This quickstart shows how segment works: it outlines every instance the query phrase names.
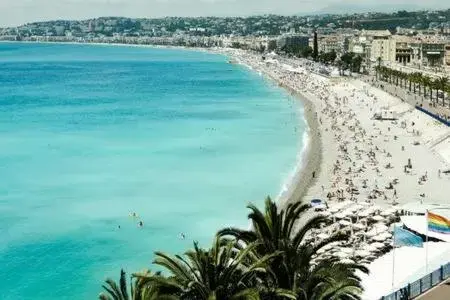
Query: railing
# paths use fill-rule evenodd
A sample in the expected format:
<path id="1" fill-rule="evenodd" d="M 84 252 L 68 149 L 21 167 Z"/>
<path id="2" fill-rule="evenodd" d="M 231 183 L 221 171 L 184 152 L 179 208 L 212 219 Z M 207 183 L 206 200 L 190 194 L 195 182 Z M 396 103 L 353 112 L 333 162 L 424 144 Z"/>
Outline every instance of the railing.
<path id="1" fill-rule="evenodd" d="M 437 120 L 442 123 L 448 126 L 450 126 L 450 120 L 446 120 L 435 114 L 434 114 L 427 110 L 421 107 L 416 105 L 415 108 L 421 111 Z"/>
<path id="2" fill-rule="evenodd" d="M 407 300 L 415 298 L 444 281 L 450 277 L 450 263 L 445 264 L 447 265 L 443 265 L 439 268 L 416 281 L 408 284 L 408 285 L 388 295 L 381 298 L 381 300 Z"/>

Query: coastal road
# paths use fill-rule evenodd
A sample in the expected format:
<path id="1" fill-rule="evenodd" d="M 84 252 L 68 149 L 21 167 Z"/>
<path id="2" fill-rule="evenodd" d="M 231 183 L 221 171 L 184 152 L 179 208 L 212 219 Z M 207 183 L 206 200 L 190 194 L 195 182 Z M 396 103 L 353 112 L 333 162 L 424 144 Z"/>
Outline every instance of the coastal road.
<path id="1" fill-rule="evenodd" d="M 447 280 L 429 291 L 421 296 L 420 296 L 414 299 L 421 300 L 439 300 L 450 299 L 450 279 Z"/>

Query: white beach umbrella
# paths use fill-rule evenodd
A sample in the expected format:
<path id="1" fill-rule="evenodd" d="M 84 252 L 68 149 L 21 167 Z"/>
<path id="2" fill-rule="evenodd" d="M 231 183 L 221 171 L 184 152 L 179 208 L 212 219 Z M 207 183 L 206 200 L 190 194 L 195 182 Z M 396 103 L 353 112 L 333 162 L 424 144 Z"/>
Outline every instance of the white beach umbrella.
<path id="1" fill-rule="evenodd" d="M 323 240 L 326 239 L 330 237 L 330 235 L 326 233 L 321 233 L 317 235 L 317 239 L 318 238 Z"/>
<path id="2" fill-rule="evenodd" d="M 355 211 L 358 211 L 362 209 L 364 209 L 366 208 L 362 205 L 358 203 L 354 205 L 353 208 Z"/>
<path id="3" fill-rule="evenodd" d="M 346 247 L 342 248 L 340 248 L 340 251 L 345 253 L 350 254 L 354 252 L 354 249 Z"/>
<path id="4" fill-rule="evenodd" d="M 353 216 L 355 215 L 355 211 L 347 209 L 343 211 L 343 215 L 344 214 L 348 216 Z"/>
<path id="5" fill-rule="evenodd" d="M 342 213 L 338 213 L 333 216 L 337 219 L 345 219 L 343 218 L 347 217 L 347 215 L 341 212 Z"/>
<path id="6" fill-rule="evenodd" d="M 323 211 L 319 212 L 319 214 L 325 217 L 330 217 L 331 216 L 331 212 L 329 211 Z"/>
<path id="7" fill-rule="evenodd" d="M 381 233 L 378 235 L 384 238 L 384 239 L 388 239 L 392 237 L 392 233 L 391 233 L 387 231 Z"/>
<path id="8" fill-rule="evenodd" d="M 340 208 L 335 206 L 331 207 L 327 210 L 332 213 L 336 213 L 340 211 Z"/>
<path id="9" fill-rule="evenodd" d="M 359 209 L 357 205 L 355 204 L 353 204 L 346 208 L 346 211 L 350 212 L 351 213 L 352 213 L 358 210 Z"/>
<path id="10" fill-rule="evenodd" d="M 362 250 L 356 250 L 355 252 L 355 256 L 362 257 L 366 257 L 370 255 L 371 253 L 369 251 L 361 249 Z"/>
<path id="11" fill-rule="evenodd" d="M 361 249 L 366 251 L 373 252 L 377 251 L 379 249 L 375 247 L 371 244 L 365 244 Z"/>
<path id="12" fill-rule="evenodd" d="M 373 229 L 365 233 L 365 236 L 369 238 L 373 237 L 379 234 L 374 230 Z"/>
<path id="13" fill-rule="evenodd" d="M 317 254 L 321 254 L 327 251 L 325 250 L 327 249 L 322 248 L 318 250 L 317 253 Z"/>
<path id="14" fill-rule="evenodd" d="M 341 251 L 338 252 L 333 255 L 336 256 L 340 258 L 346 258 L 350 255 L 349 254 Z"/>
<path id="15" fill-rule="evenodd" d="M 378 211 L 381 211 L 381 207 L 377 205 L 373 205 L 371 206 L 367 209 L 371 212 L 369 213 L 374 213 Z"/>
<path id="16" fill-rule="evenodd" d="M 370 230 L 366 233 L 366 235 L 367 237 L 372 238 L 381 234 L 382 233 L 387 231 L 388 230 L 387 226 L 375 226 Z"/>
<path id="17" fill-rule="evenodd" d="M 386 212 L 389 212 L 391 214 L 395 214 L 398 210 L 399 209 L 395 207 L 391 207 L 387 209 Z"/>
<path id="18" fill-rule="evenodd" d="M 358 217 L 365 218 L 369 216 L 370 214 L 371 213 L 367 210 L 363 210 L 361 211 L 360 211 L 356 214 Z"/>
<path id="19" fill-rule="evenodd" d="M 343 209 L 347 207 L 352 204 L 354 203 L 348 200 L 344 200 L 346 201 L 341 202 L 335 205 L 338 207 L 340 208 L 338 209 Z"/>
<path id="20" fill-rule="evenodd" d="M 377 215 L 375 216 L 373 216 L 372 219 L 378 222 L 384 221 L 386 219 L 384 217 Z"/>
<path id="21" fill-rule="evenodd" d="M 394 214 L 389 210 L 385 210 L 385 211 L 380 212 L 380 216 L 386 217 Z"/>
<path id="22" fill-rule="evenodd" d="M 321 247 L 321 251 L 323 249 L 325 251 L 332 249 L 334 247 L 330 244 L 325 245 L 322 249 Z"/>
<path id="23" fill-rule="evenodd" d="M 385 244 L 384 244 L 380 242 L 375 242 L 371 244 L 373 246 L 379 249 L 385 247 Z"/>
<path id="24" fill-rule="evenodd" d="M 381 223 L 376 223 L 375 225 L 374 223 L 373 229 L 378 233 L 385 232 L 389 230 L 389 229 L 385 224 Z"/>
<path id="25" fill-rule="evenodd" d="M 371 238 L 373 241 L 380 242 L 384 242 L 386 239 L 382 236 L 379 235 L 375 236 Z"/>
<path id="26" fill-rule="evenodd" d="M 366 225 L 365 225 L 361 223 L 355 223 L 354 225 L 353 223 L 353 228 L 357 230 L 362 230 L 366 228 Z"/>
<path id="27" fill-rule="evenodd" d="M 343 259 L 340 261 L 340 262 L 344 264 L 354 264 L 355 262 L 354 260 L 347 258 Z"/>
<path id="28" fill-rule="evenodd" d="M 339 223 L 339 225 L 347 227 L 348 226 L 352 225 L 353 224 L 349 221 L 345 220 L 340 220 Z"/>

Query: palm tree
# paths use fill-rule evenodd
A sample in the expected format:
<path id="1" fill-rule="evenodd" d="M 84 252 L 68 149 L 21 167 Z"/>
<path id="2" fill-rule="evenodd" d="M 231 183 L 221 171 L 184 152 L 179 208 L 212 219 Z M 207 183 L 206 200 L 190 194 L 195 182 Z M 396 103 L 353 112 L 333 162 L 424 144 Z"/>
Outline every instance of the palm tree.
<path id="1" fill-rule="evenodd" d="M 423 93 L 426 98 L 427 91 L 426 93 L 426 88 L 428 88 L 430 92 L 430 99 L 432 99 L 432 92 L 431 83 L 431 79 L 430 77 L 426 75 L 422 75 L 422 81 L 424 90 Z"/>
<path id="2" fill-rule="evenodd" d="M 450 85 L 447 85 L 446 87 L 446 91 L 447 95 L 450 94 Z M 449 103 L 449 109 L 450 107 L 450 100 L 448 101 Z"/>
<path id="3" fill-rule="evenodd" d="M 416 88 L 418 84 L 419 86 L 419 94 L 420 96 L 420 91 L 421 77 L 421 73 L 417 72 L 415 72 L 411 74 L 412 76 L 413 88 L 413 92 L 416 93 Z"/>
<path id="4" fill-rule="evenodd" d="M 417 72 L 417 82 L 419 86 L 419 96 L 423 95 L 421 94 L 421 84 L 423 87 L 423 94 L 424 96 L 425 94 L 425 89 L 424 78 L 422 74 L 422 73 Z"/>
<path id="5" fill-rule="evenodd" d="M 402 72 L 402 79 L 403 83 L 402 87 L 405 88 L 406 88 L 406 85 L 409 78 L 409 74 L 405 72 Z"/>
<path id="6" fill-rule="evenodd" d="M 298 203 L 290 204 L 284 209 L 278 209 L 275 203 L 268 197 L 265 203 L 265 211 L 263 212 L 253 205 L 247 206 L 251 211 L 249 215 L 253 230 L 243 230 L 235 228 L 228 228 L 221 230 L 218 234 L 222 236 L 233 236 L 237 241 L 241 241 L 248 245 L 258 243 L 255 251 L 260 256 L 265 256 L 278 251 L 282 253 L 269 263 L 267 275 L 271 276 L 267 281 L 269 285 L 294 292 L 299 300 L 332 299 L 358 299 L 361 291 L 360 280 L 352 275 L 356 269 L 368 272 L 366 268 L 356 265 L 348 265 L 340 264 L 334 259 L 325 260 L 317 265 L 313 264 L 313 259 L 318 256 L 318 251 L 328 244 L 338 241 L 347 240 L 347 235 L 340 233 L 318 243 L 305 243 L 305 238 L 313 229 L 317 229 L 328 220 L 324 217 L 317 215 L 311 215 L 309 204 Z M 345 292 L 348 297 L 332 298 Z M 346 277 L 355 279 L 355 281 L 342 281 Z"/>
<path id="7" fill-rule="evenodd" d="M 102 293 L 100 294 L 99 299 L 104 300 L 111 300 L 109 299 L 118 300 L 127 300 L 131 299 L 134 300 L 136 299 L 132 296 L 130 297 L 128 293 L 126 280 L 125 273 L 122 268 L 119 283 L 120 283 L 119 287 L 116 282 L 110 278 L 106 279 L 105 283 L 108 284 L 102 286 L 107 292 L 109 294 L 108 296 Z"/>
<path id="8" fill-rule="evenodd" d="M 379 66 L 375 66 L 375 68 L 374 68 L 376 72 L 376 80 L 380 79 L 379 78 L 380 71 L 380 67 Z"/>
<path id="9" fill-rule="evenodd" d="M 409 90 L 411 93 L 412 89 L 413 83 L 415 79 L 415 73 L 409 73 L 411 74 L 407 74 L 407 79 L 409 83 Z M 415 92 L 415 83 L 414 85 L 414 94 Z"/>
<path id="10" fill-rule="evenodd" d="M 436 79 L 431 79 L 430 86 L 431 84 L 432 89 L 434 89 L 436 93 L 435 92 L 436 97 L 435 98 L 435 102 L 438 102 L 438 98 L 439 94 L 438 96 L 439 86 L 439 78 L 434 78 Z"/>
<path id="11" fill-rule="evenodd" d="M 113 280 L 109 278 L 104 282 L 107 284 L 102 286 L 107 293 L 107 294 L 100 293 L 99 298 L 101 300 L 159 300 L 157 299 L 166 300 L 176 300 L 180 298 L 176 295 L 180 293 L 180 289 L 174 284 L 160 275 L 160 273 L 152 274 L 149 270 L 139 273 L 133 274 L 130 281 L 130 294 L 128 293 L 126 277 L 125 271 L 121 270 L 119 285 Z"/>
<path id="12" fill-rule="evenodd" d="M 437 89 L 442 91 L 442 106 L 445 106 L 445 93 L 447 89 L 448 82 L 448 78 L 446 77 L 441 77 L 437 79 L 436 82 Z"/>
<path id="13" fill-rule="evenodd" d="M 400 85 L 399 84 L 399 80 L 401 77 L 401 72 L 397 70 L 394 70 L 394 74 L 396 81 L 396 86 Z"/>
<path id="14" fill-rule="evenodd" d="M 205 250 L 200 248 L 197 243 L 194 243 L 194 249 L 185 253 L 186 259 L 178 255 L 174 257 L 168 255 L 161 252 L 156 252 L 156 257 L 154 263 L 163 267 L 169 271 L 171 275 L 168 279 L 177 284 L 182 291 L 181 295 L 181 299 L 211 300 L 234 299 L 259 299 L 259 291 L 256 283 L 266 271 L 266 267 L 268 263 L 281 253 L 275 251 L 259 258 L 253 252 L 257 244 L 249 244 L 244 249 L 235 241 L 216 236 L 211 249 Z M 279 289 L 279 295 L 283 295 L 289 296 L 289 292 L 284 292 Z"/>

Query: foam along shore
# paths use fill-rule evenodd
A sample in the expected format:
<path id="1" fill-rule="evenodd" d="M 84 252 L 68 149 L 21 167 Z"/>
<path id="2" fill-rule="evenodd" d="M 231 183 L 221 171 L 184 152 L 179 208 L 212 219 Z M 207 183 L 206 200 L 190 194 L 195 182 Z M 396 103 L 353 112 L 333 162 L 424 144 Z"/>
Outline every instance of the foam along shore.
<path id="1" fill-rule="evenodd" d="M 308 61 L 275 57 L 263 59 L 259 55 L 232 49 L 227 52 L 234 60 L 251 67 L 299 96 L 305 104 L 305 114 L 308 122 L 310 143 L 302 168 L 278 199 L 282 204 L 302 200 L 307 202 L 319 198 L 327 201 L 328 209 L 323 213 L 330 217 L 330 225 L 308 237 L 312 241 L 323 239 L 338 230 L 349 230 L 353 236 L 348 242 L 336 244 L 322 254 L 340 257 L 344 260 L 362 263 L 369 267 L 371 274 L 362 279 L 366 290 L 363 299 L 377 299 L 392 292 L 392 273 L 392 224 L 399 221 L 398 213 L 399 205 L 414 202 L 425 202 L 449 206 L 450 176 L 446 171 L 450 169 L 450 128 L 440 123 L 401 100 L 354 78 L 327 78 L 314 73 L 319 71 L 319 66 Z M 395 262 L 397 270 L 394 287 L 419 279 L 425 267 L 425 260 L 415 258 L 423 249 L 404 247 L 396 250 L 402 258 Z M 448 243 L 429 243 L 430 268 L 450 261 Z M 385 120 L 377 120 L 374 115 L 381 115 Z"/>

